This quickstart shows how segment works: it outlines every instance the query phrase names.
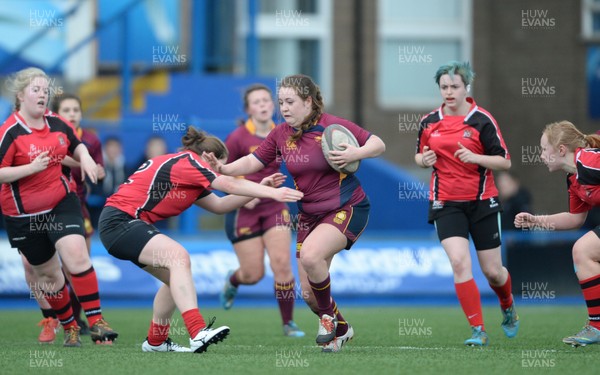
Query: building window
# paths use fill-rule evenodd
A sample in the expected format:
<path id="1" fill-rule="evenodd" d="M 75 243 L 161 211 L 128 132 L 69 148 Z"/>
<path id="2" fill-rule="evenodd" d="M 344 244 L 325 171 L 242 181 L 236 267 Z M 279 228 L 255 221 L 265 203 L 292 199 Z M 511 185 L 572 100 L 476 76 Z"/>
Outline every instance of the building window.
<path id="1" fill-rule="evenodd" d="M 582 0 L 582 32 L 584 39 L 591 41 L 600 41 L 600 0 Z"/>
<path id="2" fill-rule="evenodd" d="M 471 60 L 472 38 L 471 15 L 472 9 L 471 0 L 422 0 L 418 2 L 410 0 L 379 0 L 378 7 L 377 38 L 378 42 L 377 81 L 377 102 L 384 109 L 426 110 L 431 109 L 440 104 L 439 93 L 433 80 L 435 72 L 439 66 L 451 60 Z"/>
<path id="3" fill-rule="evenodd" d="M 259 0 L 256 24 L 256 32 L 258 39 L 258 74 L 264 76 L 272 76 L 279 80 L 290 74 L 305 74 L 311 76 L 320 87 L 326 101 L 331 103 L 333 99 L 332 60 L 333 62 L 332 0 Z M 241 10 L 238 34 L 243 41 L 248 36 L 248 19 L 247 2 L 243 1 Z M 238 71 L 245 71 L 240 63 Z"/>

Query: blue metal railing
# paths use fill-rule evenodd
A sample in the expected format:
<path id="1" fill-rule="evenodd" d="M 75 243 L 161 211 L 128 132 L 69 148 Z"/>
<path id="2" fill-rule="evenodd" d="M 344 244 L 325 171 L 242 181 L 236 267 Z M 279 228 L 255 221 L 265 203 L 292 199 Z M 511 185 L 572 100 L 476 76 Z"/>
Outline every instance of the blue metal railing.
<path id="1" fill-rule="evenodd" d="M 59 56 L 46 71 L 50 74 L 57 74 L 63 63 L 82 48 L 98 38 L 100 33 L 115 23 L 119 23 L 123 30 L 120 47 L 120 66 L 122 82 L 120 88 L 109 96 L 121 94 L 122 100 L 121 117 L 125 117 L 130 114 L 132 101 L 132 86 L 134 75 L 132 70 L 131 35 L 131 12 L 147 0 L 130 0 L 123 8 L 106 20 L 98 23 L 93 31 Z M 205 73 L 210 66 L 230 63 L 235 59 L 229 53 L 221 54 L 207 51 L 207 45 L 208 38 L 215 38 L 214 32 L 219 32 L 219 21 L 208 30 L 205 23 L 213 18 L 207 12 L 224 12 L 217 0 L 191 0 L 191 39 L 190 48 L 192 57 L 189 66 L 191 73 L 196 75 Z M 246 75 L 258 75 L 258 56 L 259 42 L 256 30 L 256 22 L 259 10 L 259 0 L 248 0 L 248 9 L 247 13 L 249 28 L 246 40 Z M 52 28 L 44 28 L 30 37 L 15 51 L 0 61 L 0 71 L 2 71 L 22 55 L 25 50 L 41 40 Z M 74 6 L 62 14 L 58 15 L 56 19 L 68 19 L 73 17 L 79 10 L 83 2 L 77 2 Z M 156 68 L 150 65 L 135 74 L 144 75 Z"/>
<path id="2" fill-rule="evenodd" d="M 0 62 L 0 71 L 4 71 L 8 66 L 12 62 L 20 56 L 23 52 L 25 50 L 30 47 L 52 30 L 51 28 L 42 28 L 41 30 L 33 35 L 28 39 L 22 45 L 16 49 L 16 51 L 9 55 Z M 66 19 L 74 15 L 82 4 L 83 3 L 79 2 L 70 9 L 70 10 L 63 14 L 57 16 L 56 20 Z M 50 72 L 52 73 L 55 71 L 51 68 Z"/>
<path id="3" fill-rule="evenodd" d="M 131 90 L 132 76 L 130 68 L 130 62 L 129 37 L 130 37 L 128 29 L 129 23 L 129 15 L 132 10 L 145 0 L 132 0 L 126 7 L 109 19 L 99 24 L 93 32 L 59 57 L 50 70 L 55 71 L 67 59 L 84 46 L 97 38 L 100 32 L 115 22 L 122 22 L 123 31 L 123 38 L 121 42 L 121 51 L 122 65 L 121 69 L 122 81 L 120 89 L 123 101 L 122 110 L 122 115 L 128 111 L 131 107 Z"/>
<path id="4" fill-rule="evenodd" d="M 127 6 L 110 18 L 103 22 L 99 23 L 93 32 L 61 55 L 51 66 L 48 70 L 48 74 L 56 73 L 64 62 L 83 47 L 97 38 L 100 32 L 109 26 L 116 22 L 121 22 L 124 30 L 121 46 L 122 67 L 121 72 L 122 78 L 121 93 L 123 100 L 123 111 L 126 112 L 131 108 L 131 92 L 132 74 L 130 68 L 131 57 L 130 59 L 129 40 L 130 35 L 128 31 L 130 12 L 145 0 L 132 0 Z M 0 64 L 0 72 L 4 69 L 13 61 L 21 55 L 23 51 L 44 37 L 51 29 L 45 28 L 31 37 L 19 48 L 13 53 L 5 58 Z M 57 19 L 67 19 L 73 16 L 81 6 L 81 2 L 79 2 L 65 13 L 58 16 Z"/>
<path id="5" fill-rule="evenodd" d="M 258 41 L 256 30 L 256 22 L 259 10 L 258 0 L 249 0 L 248 4 L 248 8 L 249 17 L 248 21 L 249 23 L 247 41 L 247 69 L 246 73 L 249 75 L 257 75 L 258 71 L 258 50 L 259 46 Z"/>
<path id="6" fill-rule="evenodd" d="M 192 60 L 191 62 L 193 74 L 200 74 L 204 72 L 206 63 L 205 56 L 206 43 L 205 30 L 203 27 L 203 22 L 199 22 L 202 20 L 207 8 L 206 0 L 195 0 L 192 5 L 192 35 L 197 36 L 192 39 Z"/>

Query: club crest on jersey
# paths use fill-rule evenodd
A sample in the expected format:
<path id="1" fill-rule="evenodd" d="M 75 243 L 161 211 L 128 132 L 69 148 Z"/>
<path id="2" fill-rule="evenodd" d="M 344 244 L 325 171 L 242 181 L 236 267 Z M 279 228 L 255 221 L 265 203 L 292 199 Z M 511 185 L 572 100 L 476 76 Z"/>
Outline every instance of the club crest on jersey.
<path id="1" fill-rule="evenodd" d="M 238 232 L 240 236 L 250 234 L 252 233 L 250 227 L 243 227 L 239 229 Z"/>
<path id="2" fill-rule="evenodd" d="M 346 211 L 340 211 L 338 213 L 337 211 L 335 218 L 332 220 L 337 224 L 341 224 L 346 220 L 347 216 Z"/>
<path id="3" fill-rule="evenodd" d="M 492 208 L 497 207 L 498 205 L 498 203 L 493 197 L 489 199 L 490 204 L 489 207 Z"/>
<path id="4" fill-rule="evenodd" d="M 286 140 L 286 147 L 285 147 L 288 152 L 297 150 L 297 146 L 295 142 L 296 141 L 292 141 Z"/>
<path id="5" fill-rule="evenodd" d="M 472 131 L 470 130 L 465 130 L 463 133 L 463 138 L 471 138 L 472 135 Z"/>

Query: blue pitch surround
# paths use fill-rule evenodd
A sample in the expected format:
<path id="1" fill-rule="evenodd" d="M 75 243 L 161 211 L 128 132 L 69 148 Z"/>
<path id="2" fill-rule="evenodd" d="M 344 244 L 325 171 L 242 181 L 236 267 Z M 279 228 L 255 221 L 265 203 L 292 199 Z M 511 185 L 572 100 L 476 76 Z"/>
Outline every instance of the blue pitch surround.
<path id="1" fill-rule="evenodd" d="M 331 268 L 332 290 L 338 301 L 346 305 L 448 305 L 458 304 L 455 294 L 452 272 L 447 258 L 435 236 L 418 233 L 407 234 L 401 237 L 388 232 L 363 236 L 351 251 L 343 251 L 335 257 Z M 510 241 L 505 238 L 506 243 L 519 244 L 526 249 L 508 250 L 508 262 L 513 281 L 513 292 L 519 305 L 582 303 L 583 299 L 572 270 L 572 263 L 559 261 L 560 270 L 552 268 L 552 254 L 569 257 L 569 246 L 579 234 L 575 233 L 565 236 L 554 234 L 538 235 L 535 242 L 523 235 L 513 236 Z M 150 276 L 129 262 L 121 261 L 108 255 L 96 236 L 92 245 L 92 257 L 98 276 L 103 305 L 121 307 L 148 307 L 160 284 Z M 237 267 L 238 262 L 229 242 L 224 239 L 224 234 L 219 233 L 201 240 L 197 237 L 177 237 L 180 243 L 189 250 L 192 260 L 192 271 L 201 306 L 218 306 L 218 294 L 223 286 L 225 276 L 228 271 Z M 0 308 L 36 308 L 27 290 L 20 258 L 4 239 L 0 245 Z M 241 286 L 236 301 L 236 306 L 276 306 L 273 294 L 273 274 L 265 263 L 265 279 L 253 286 Z M 475 262 L 474 272 L 484 303 L 497 304 L 496 297 Z M 538 263 L 530 265 L 528 258 L 523 258 L 511 266 L 511 258 L 523 257 L 528 254 Z M 565 243 L 559 251 L 548 252 L 548 241 L 555 244 Z M 539 267 L 539 256 L 545 251 L 546 266 Z M 294 271 L 296 267 L 295 251 L 290 248 Z M 301 292 L 297 289 L 297 299 L 301 300 Z"/>

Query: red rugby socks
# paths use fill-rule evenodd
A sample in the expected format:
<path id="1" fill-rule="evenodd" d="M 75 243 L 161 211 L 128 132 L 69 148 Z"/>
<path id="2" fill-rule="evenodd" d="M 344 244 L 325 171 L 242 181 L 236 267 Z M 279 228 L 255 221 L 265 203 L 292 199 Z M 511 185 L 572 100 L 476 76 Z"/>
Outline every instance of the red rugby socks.
<path id="1" fill-rule="evenodd" d="M 600 275 L 597 275 L 590 278 L 583 280 L 579 282 L 582 290 L 585 301 L 587 306 L 589 318 L 589 325 L 597 329 L 600 329 Z"/>
<path id="2" fill-rule="evenodd" d="M 512 289 L 512 285 L 510 273 L 508 273 L 507 279 L 504 285 L 500 286 L 494 286 L 490 284 L 490 286 L 495 292 L 499 299 L 502 310 L 505 310 L 510 307 L 513 303 Z"/>
<path id="3" fill-rule="evenodd" d="M 61 289 L 55 292 L 50 292 L 44 291 L 44 295 L 46 299 L 56 314 L 62 325 L 64 329 L 67 329 L 77 325 L 77 324 L 74 318 L 68 291 L 65 284 Z"/>
<path id="4" fill-rule="evenodd" d="M 190 337 L 193 338 L 204 328 L 207 326 L 201 314 L 200 313 L 198 308 L 194 308 L 182 313 L 182 316 Z"/>
<path id="5" fill-rule="evenodd" d="M 167 324 L 163 325 L 159 323 L 155 323 L 152 319 L 148 333 L 148 340 L 149 344 L 153 346 L 157 346 L 163 343 L 168 338 L 170 326 L 170 324 L 167 320 Z"/>
<path id="6" fill-rule="evenodd" d="M 98 320 L 102 319 L 102 312 L 100 304 L 100 300 L 97 277 L 93 265 L 89 269 L 81 273 L 71 275 L 71 284 L 75 292 L 84 311 L 90 326 L 94 325 Z"/>
<path id="7" fill-rule="evenodd" d="M 458 299 L 465 314 L 471 326 L 482 326 L 482 330 L 485 330 L 483 326 L 483 320 L 480 296 L 479 290 L 473 278 L 467 281 L 460 283 L 455 283 L 455 287 Z"/>

